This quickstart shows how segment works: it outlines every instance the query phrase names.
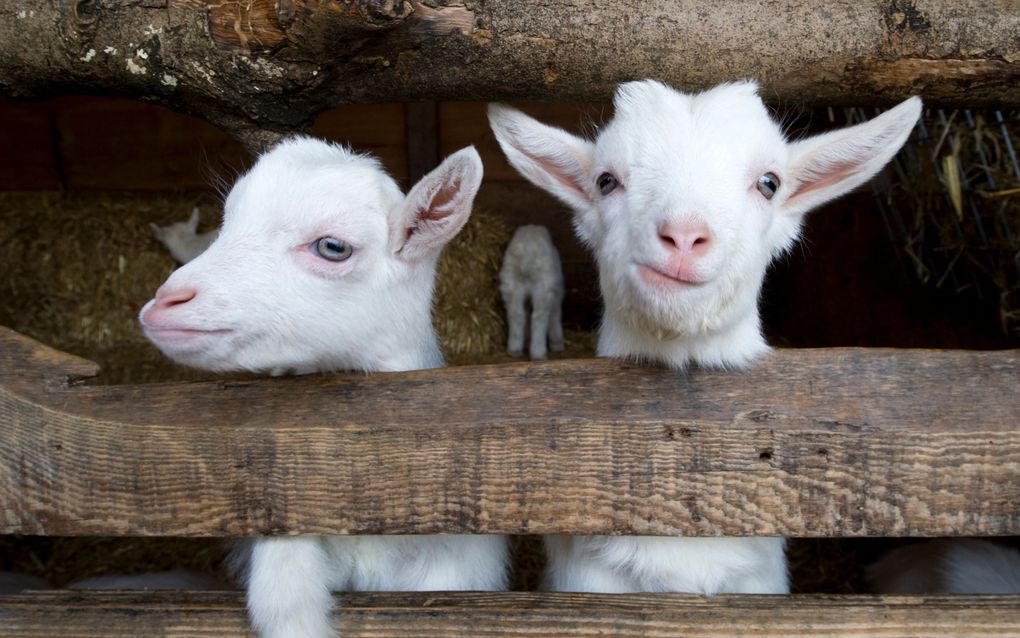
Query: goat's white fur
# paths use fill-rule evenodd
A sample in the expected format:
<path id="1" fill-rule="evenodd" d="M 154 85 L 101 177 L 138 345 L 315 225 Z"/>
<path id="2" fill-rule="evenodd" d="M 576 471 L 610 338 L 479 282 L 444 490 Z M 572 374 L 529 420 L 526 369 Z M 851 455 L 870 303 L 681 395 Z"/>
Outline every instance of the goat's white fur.
<path id="1" fill-rule="evenodd" d="M 598 355 L 660 362 L 681 370 L 692 363 L 714 367 L 745 368 L 769 350 L 760 330 L 757 302 L 767 265 L 795 243 L 805 212 L 864 183 L 891 158 L 907 138 L 921 111 L 920 99 L 913 98 L 869 122 L 789 144 L 749 82 L 725 84 L 696 95 L 684 94 L 653 80 L 622 84 L 615 93 L 614 116 L 593 142 L 540 123 L 512 108 L 493 104 L 489 110 L 490 123 L 512 166 L 573 209 L 576 232 L 595 251 L 605 308 L 598 344 Z M 546 540 L 549 562 L 546 584 L 550 589 L 612 592 L 655 591 L 782 593 L 789 591 L 782 538 L 663 538 L 553 537 Z M 675 257 L 663 227 L 695 228 L 704 235 L 697 257 Z M 770 201 L 757 189 L 758 179 L 773 172 L 782 184 Z M 620 185 L 603 196 L 596 181 L 608 172 Z M 682 270 L 665 270 L 672 263 L 681 263 Z"/>
<path id="2" fill-rule="evenodd" d="M 886 594 L 914 594 L 937 593 L 966 594 L 1020 594 L 1020 552 L 985 540 L 973 539 L 946 539 L 902 546 L 891 551 L 867 568 L 866 576 L 874 592 Z"/>
<path id="3" fill-rule="evenodd" d="M 46 581 L 38 577 L 24 573 L 0 571 L 0 594 L 16 593 L 23 590 L 32 589 L 50 589 L 51 587 Z"/>
<path id="4" fill-rule="evenodd" d="M 221 234 L 206 252 L 174 272 L 139 315 L 147 336 L 167 355 L 183 364 L 206 369 L 308 373 L 328 370 L 395 371 L 443 366 L 430 314 L 436 266 L 442 247 L 457 234 L 468 218 L 482 175 L 481 161 L 473 147 L 455 153 L 413 187 L 406 197 L 375 160 L 314 139 L 294 137 L 269 151 L 235 184 L 226 201 Z M 251 623 L 264 638 L 317 638 L 334 635 L 331 622 L 332 590 L 428 590 L 449 589 L 494 590 L 506 588 L 506 538 L 499 536 L 424 535 L 261 538 L 242 544 L 233 556 L 246 582 Z M 354 248 L 347 261 L 325 261 L 312 250 L 321 237 L 336 237 Z"/>
<path id="5" fill-rule="evenodd" d="M 218 229 L 199 234 L 197 230 L 200 218 L 200 211 L 196 206 L 186 222 L 177 222 L 164 226 L 160 226 L 150 222 L 150 226 L 155 236 L 168 250 L 174 259 L 183 264 L 187 263 L 205 251 L 218 235 Z"/>
<path id="6" fill-rule="evenodd" d="M 501 294 L 506 309 L 508 329 L 508 353 L 513 356 L 522 355 L 528 318 L 527 309 L 531 309 L 529 355 L 531 359 L 544 359 L 547 355 L 547 347 L 554 351 L 562 351 L 564 347 L 562 323 L 562 304 L 564 293 L 564 281 L 559 255 L 546 228 L 538 225 L 525 225 L 517 228 L 505 252 L 499 277 Z"/>

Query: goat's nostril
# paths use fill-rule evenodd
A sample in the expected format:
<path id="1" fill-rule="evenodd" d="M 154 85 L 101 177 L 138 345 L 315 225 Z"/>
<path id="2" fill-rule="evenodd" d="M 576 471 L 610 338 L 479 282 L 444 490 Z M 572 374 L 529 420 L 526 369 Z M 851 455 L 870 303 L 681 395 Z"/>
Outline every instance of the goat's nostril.
<path id="1" fill-rule="evenodd" d="M 190 288 L 183 289 L 159 290 L 155 297 L 157 304 L 162 307 L 169 307 L 186 303 L 193 299 L 197 294 L 197 290 Z"/>
<path id="2" fill-rule="evenodd" d="M 665 248 L 670 252 L 691 253 L 700 254 L 708 249 L 711 242 L 711 235 L 707 228 L 704 224 L 681 224 L 666 223 L 659 228 L 658 235 Z"/>

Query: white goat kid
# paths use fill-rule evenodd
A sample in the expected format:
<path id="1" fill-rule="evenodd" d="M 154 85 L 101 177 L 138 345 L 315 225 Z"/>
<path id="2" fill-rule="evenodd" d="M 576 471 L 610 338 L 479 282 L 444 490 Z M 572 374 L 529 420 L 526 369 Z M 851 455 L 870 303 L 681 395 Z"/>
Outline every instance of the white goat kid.
<path id="1" fill-rule="evenodd" d="M 199 234 L 197 230 L 200 218 L 200 210 L 195 206 L 187 222 L 176 222 L 163 227 L 150 222 L 150 226 L 155 236 L 168 250 L 174 259 L 183 264 L 187 263 L 205 251 L 215 240 L 219 231 L 214 230 Z"/>
<path id="2" fill-rule="evenodd" d="M 173 273 L 139 315 L 146 334 L 167 356 L 181 363 L 202 369 L 309 373 L 328 370 L 397 371 L 443 366 L 430 314 L 436 266 L 442 247 L 457 234 L 468 218 L 482 175 L 482 164 L 474 148 L 460 150 L 414 186 L 406 197 L 375 160 L 308 137 L 287 140 L 266 154 L 236 184 L 227 198 L 221 234 L 207 251 Z M 265 638 L 333 636 L 330 590 L 495 590 L 507 587 L 505 537 L 436 535 L 259 538 L 234 551 L 246 581 L 249 611 L 254 627 Z"/>
<path id="3" fill-rule="evenodd" d="M 0 571 L 0 595 L 5 594 L 16 593 L 23 590 L 32 589 L 50 589 L 51 587 L 46 581 L 38 577 L 32 575 L 16 572 Z"/>
<path id="4" fill-rule="evenodd" d="M 559 255 L 546 228 L 538 225 L 526 225 L 517 228 L 505 252 L 500 273 L 500 290 L 507 313 L 508 333 L 508 353 L 514 357 L 522 354 L 528 317 L 527 310 L 529 304 L 531 310 L 529 355 L 531 359 L 545 359 L 547 354 L 547 339 L 549 350 L 564 351 L 564 342 L 562 324 L 562 304 L 564 293 L 564 281 Z"/>
<path id="5" fill-rule="evenodd" d="M 576 232 L 595 252 L 605 306 L 598 347 L 599 355 L 660 362 L 681 370 L 690 363 L 729 368 L 746 367 L 769 350 L 760 329 L 757 301 L 768 264 L 795 243 L 805 212 L 864 183 L 897 152 L 920 115 L 921 101 L 914 97 L 870 122 L 789 144 L 761 101 L 754 83 L 724 84 L 699 95 L 684 94 L 653 80 L 621 84 L 614 99 L 615 115 L 593 142 L 542 124 L 507 106 L 490 105 L 490 123 L 508 159 L 525 177 L 573 208 Z M 554 590 L 782 593 L 789 591 L 782 538 L 661 538 L 553 537 L 545 539 L 550 561 L 546 585 Z"/>
<path id="6" fill-rule="evenodd" d="M 202 573 L 179 569 L 135 574 L 109 574 L 83 579 L 67 585 L 66 589 L 87 590 L 218 590 L 231 589 L 231 586 L 211 576 Z"/>

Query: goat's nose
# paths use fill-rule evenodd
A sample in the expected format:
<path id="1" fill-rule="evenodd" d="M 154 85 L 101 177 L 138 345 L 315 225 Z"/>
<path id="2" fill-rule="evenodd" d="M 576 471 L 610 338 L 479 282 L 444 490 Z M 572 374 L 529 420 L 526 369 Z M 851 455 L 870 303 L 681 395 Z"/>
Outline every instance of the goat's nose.
<path id="1" fill-rule="evenodd" d="M 189 302 L 197 295 L 197 290 L 193 288 L 172 288 L 168 289 L 161 287 L 156 293 L 154 300 L 153 309 L 165 309 Z"/>
<path id="2" fill-rule="evenodd" d="M 711 244 L 711 234 L 706 224 L 700 222 L 681 224 L 670 222 L 666 222 L 659 227 L 658 232 L 660 240 L 667 250 L 684 255 L 700 256 L 707 252 Z"/>

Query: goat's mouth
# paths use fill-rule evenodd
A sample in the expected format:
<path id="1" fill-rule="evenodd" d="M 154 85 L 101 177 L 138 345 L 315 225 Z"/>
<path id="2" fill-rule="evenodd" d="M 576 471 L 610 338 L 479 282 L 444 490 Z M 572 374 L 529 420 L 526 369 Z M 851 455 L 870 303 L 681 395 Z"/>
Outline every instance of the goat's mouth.
<path id="1" fill-rule="evenodd" d="M 707 281 L 692 274 L 671 274 L 652 266 L 639 263 L 635 264 L 639 278 L 649 285 L 658 288 L 663 288 L 667 287 L 674 288 L 678 287 L 683 288 L 699 287 Z"/>
<path id="2" fill-rule="evenodd" d="M 227 329 L 206 329 L 192 328 L 180 326 L 155 326 L 143 325 L 143 329 L 147 337 L 154 341 L 162 343 L 186 343 L 207 337 L 218 337 L 226 335 L 234 331 Z"/>

